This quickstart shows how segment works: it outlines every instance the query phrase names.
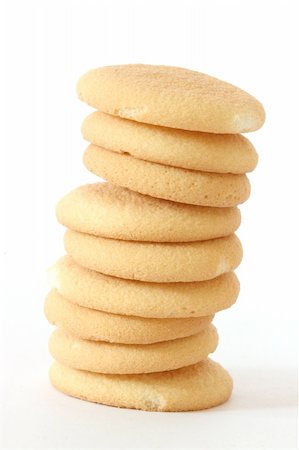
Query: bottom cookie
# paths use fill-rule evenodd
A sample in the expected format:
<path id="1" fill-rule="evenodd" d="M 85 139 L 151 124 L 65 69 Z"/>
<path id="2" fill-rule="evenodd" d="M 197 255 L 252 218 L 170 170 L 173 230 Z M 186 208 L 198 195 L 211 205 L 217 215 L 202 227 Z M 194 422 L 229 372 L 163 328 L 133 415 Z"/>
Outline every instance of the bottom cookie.
<path id="1" fill-rule="evenodd" d="M 68 395 L 92 402 L 119 407 L 138 409 L 149 411 L 163 411 L 167 412 L 199 410 L 209 408 L 224 403 L 231 395 L 233 384 L 232 379 L 226 370 L 209 358 L 194 365 L 171 371 L 147 374 L 129 375 L 108 375 L 72 369 L 54 362 L 49 373 L 51 382 L 55 388 Z"/>

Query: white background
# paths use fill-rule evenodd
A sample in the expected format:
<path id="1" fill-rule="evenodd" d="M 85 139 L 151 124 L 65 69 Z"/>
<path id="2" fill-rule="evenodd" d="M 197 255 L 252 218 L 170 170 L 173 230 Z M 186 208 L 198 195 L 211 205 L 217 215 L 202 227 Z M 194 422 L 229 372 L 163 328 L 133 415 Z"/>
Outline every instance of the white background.
<path id="1" fill-rule="evenodd" d="M 1 441 L 2 449 L 224 449 L 296 449 L 296 355 L 297 298 L 296 294 L 298 227 L 298 19 L 295 1 L 228 1 L 87 1 L 2 1 L 2 111 L 3 139 L 1 143 L 2 221 L 3 292 L 1 296 Z M 76 99 L 75 84 L 80 75 L 92 67 L 133 62 L 176 65 L 203 71 L 233 83 L 250 92 L 263 102 L 267 113 L 266 126 L 249 136 L 260 154 L 259 168 L 249 177 L 252 183 L 252 198 L 242 207 L 243 223 L 238 233 L 244 245 L 244 260 L 238 272 L 243 287 L 237 305 L 215 318 L 221 340 L 215 356 L 234 376 L 235 388 L 231 401 L 223 406 L 204 412 L 177 414 L 148 413 L 90 404 L 63 396 L 48 385 L 47 372 L 50 361 L 47 351 L 47 340 L 51 329 L 43 316 L 43 301 L 47 291 L 46 270 L 63 252 L 62 241 L 63 229 L 55 222 L 54 207 L 58 199 L 70 189 L 96 179 L 84 169 L 81 160 L 85 144 L 80 134 L 80 123 L 90 110 Z"/>

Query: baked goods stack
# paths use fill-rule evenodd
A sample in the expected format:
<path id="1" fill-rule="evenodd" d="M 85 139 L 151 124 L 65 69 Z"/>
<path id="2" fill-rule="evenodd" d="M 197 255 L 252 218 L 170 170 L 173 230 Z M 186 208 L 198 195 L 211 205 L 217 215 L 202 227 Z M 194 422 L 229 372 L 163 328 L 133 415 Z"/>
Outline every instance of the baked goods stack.
<path id="1" fill-rule="evenodd" d="M 236 301 L 239 291 L 239 283 L 234 271 L 242 260 L 242 245 L 234 233 L 240 224 L 240 212 L 237 206 L 249 198 L 250 186 L 246 173 L 252 171 L 257 163 L 257 155 L 253 145 L 239 133 L 257 130 L 264 123 L 264 109 L 257 100 L 245 92 L 229 84 L 204 74 L 184 69 L 162 66 L 127 65 L 99 68 L 88 72 L 78 82 L 78 96 L 96 110 L 84 120 L 82 134 L 90 144 L 84 153 L 84 163 L 88 170 L 107 181 L 81 186 L 66 195 L 59 203 L 56 211 L 59 222 L 66 226 L 65 243 L 66 254 L 50 270 L 53 288 L 46 299 L 45 310 L 48 320 L 58 326 L 50 338 L 50 351 L 55 360 L 50 372 L 51 384 L 64 393 L 91 401 L 115 406 L 160 411 L 179 411 L 205 409 L 222 403 L 229 399 L 232 389 L 232 379 L 225 369 L 208 357 L 218 345 L 217 330 L 212 324 L 214 314 L 229 307 Z"/>

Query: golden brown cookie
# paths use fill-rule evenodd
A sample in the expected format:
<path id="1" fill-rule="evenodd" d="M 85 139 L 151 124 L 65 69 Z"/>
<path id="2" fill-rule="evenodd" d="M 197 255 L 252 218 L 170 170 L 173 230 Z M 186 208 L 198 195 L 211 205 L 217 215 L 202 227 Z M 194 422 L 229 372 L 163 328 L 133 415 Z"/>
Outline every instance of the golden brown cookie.
<path id="1" fill-rule="evenodd" d="M 82 76 L 77 85 L 77 92 L 80 99 L 99 110 L 117 116 L 141 122 L 175 128 L 215 133 L 240 133 L 257 130 L 263 125 L 265 118 L 265 113 L 261 103 L 244 91 L 230 84 L 206 74 L 182 68 L 153 65 L 132 64 L 128 65 L 112 66 L 103 67 L 91 70 Z"/>
<path id="2" fill-rule="evenodd" d="M 197 205 L 217 207 L 230 207 L 235 206 L 246 201 L 250 194 L 250 184 L 246 175 L 228 174 L 219 174 L 183 169 L 141 160 L 126 154 L 117 153 L 91 144 L 84 153 L 84 164 L 89 171 L 112 183 L 132 190 L 150 196 L 182 203 Z"/>
<path id="3" fill-rule="evenodd" d="M 135 344 L 149 344 L 190 336 L 198 333 L 209 325 L 213 319 L 212 315 L 203 317 L 162 319 L 154 318 L 145 318 L 133 316 L 113 314 L 80 306 L 67 300 L 54 289 L 48 295 L 45 302 L 45 314 L 50 323 L 54 324 L 64 329 L 69 333 L 78 338 L 97 341 L 106 341 L 114 343 Z"/>
<path id="4" fill-rule="evenodd" d="M 108 343 L 103 341 L 90 341 L 77 338 L 60 329 L 55 330 L 50 337 L 49 346 L 50 352 L 54 359 L 62 364 L 72 368 L 102 373 L 120 374 L 148 373 L 172 370 L 189 365 L 194 364 L 206 358 L 210 353 L 215 351 L 218 343 L 218 335 L 216 329 L 213 325 L 210 325 L 197 334 L 188 337 L 145 345 Z"/>
<path id="5" fill-rule="evenodd" d="M 157 373 L 130 375 L 108 375 L 72 369 L 55 362 L 52 366 L 49 373 L 52 384 L 57 389 L 68 395 L 92 402 L 100 403 L 118 407 L 140 409 L 148 411 L 187 411 L 205 409 L 221 404 L 228 400 L 232 392 L 233 382 L 228 372 L 209 358 L 194 365 L 171 371 Z"/>
<path id="6" fill-rule="evenodd" d="M 239 291 L 239 282 L 237 276 L 232 272 L 227 273 L 208 281 L 186 283 L 151 283 L 131 280 L 127 280 L 106 275 L 81 267 L 69 256 L 64 256 L 58 260 L 54 266 L 49 270 L 49 277 L 51 285 L 62 295 L 72 302 L 82 306 L 117 314 L 157 318 L 174 318 L 207 316 L 229 307 L 236 302 Z"/>
<path id="7" fill-rule="evenodd" d="M 240 224 L 240 212 L 238 208 L 214 208 L 176 203 L 139 194 L 130 190 L 106 183 L 96 183 L 78 187 L 62 198 L 55 209 L 58 221 L 67 227 L 73 230 L 104 237 L 126 240 L 161 242 L 183 242 L 205 240 L 232 234 Z"/>
<path id="8" fill-rule="evenodd" d="M 242 257 L 242 246 L 236 235 L 205 241 L 182 243 L 157 243 L 126 241 L 92 236 L 88 234 L 66 230 L 64 242 L 66 251 L 81 266 L 106 274 L 127 279 L 154 282 L 187 282 L 208 280 L 235 269 L 240 264 Z"/>
<path id="9" fill-rule="evenodd" d="M 250 141 L 240 134 L 219 134 L 195 132 L 151 125 L 124 119 L 97 111 L 95 111 L 84 120 L 82 127 L 82 132 L 85 139 L 95 145 L 120 153 L 126 153 L 134 157 L 144 160 L 177 167 L 208 172 L 241 174 L 252 171 L 256 166 L 259 157 Z"/>

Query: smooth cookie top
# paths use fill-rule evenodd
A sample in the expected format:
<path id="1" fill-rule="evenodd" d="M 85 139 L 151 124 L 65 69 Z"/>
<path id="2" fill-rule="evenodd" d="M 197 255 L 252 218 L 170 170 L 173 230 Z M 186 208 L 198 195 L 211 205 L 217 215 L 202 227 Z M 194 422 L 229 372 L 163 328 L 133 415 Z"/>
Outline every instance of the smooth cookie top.
<path id="1" fill-rule="evenodd" d="M 80 99 L 98 110 L 117 116 L 141 122 L 175 128 L 214 133 L 230 133 L 234 134 L 257 130 L 263 125 L 265 118 L 265 112 L 260 102 L 244 91 L 228 83 L 208 75 L 183 68 L 152 65 L 135 64 L 130 65 L 110 66 L 93 69 L 82 76 L 77 85 L 77 92 Z"/>
<path id="2" fill-rule="evenodd" d="M 252 171 L 256 166 L 258 159 L 258 155 L 250 141 L 240 134 L 216 134 L 182 130 L 140 123 L 103 113 L 98 110 L 86 117 L 82 125 L 82 133 L 85 139 L 95 145 L 120 153 L 126 153 L 137 158 L 167 165 L 188 169 L 219 173 L 231 173 L 240 174 Z"/>
<path id="3" fill-rule="evenodd" d="M 58 221 L 70 229 L 98 236 L 124 240 L 160 242 L 183 242 L 205 240 L 226 236 L 233 233 L 240 224 L 240 212 L 238 208 L 220 208 L 204 207 L 173 202 L 139 194 L 139 193 L 107 183 L 96 183 L 78 187 L 62 198 L 55 209 Z"/>

